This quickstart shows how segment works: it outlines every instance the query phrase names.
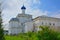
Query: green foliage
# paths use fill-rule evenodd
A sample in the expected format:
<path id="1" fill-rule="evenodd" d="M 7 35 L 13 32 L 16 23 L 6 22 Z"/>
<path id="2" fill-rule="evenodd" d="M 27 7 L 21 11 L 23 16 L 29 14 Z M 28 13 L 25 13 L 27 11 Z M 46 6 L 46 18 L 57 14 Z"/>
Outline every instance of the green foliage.
<path id="1" fill-rule="evenodd" d="M 41 40 L 59 40 L 60 38 L 59 39 L 57 38 L 58 34 L 56 31 L 49 29 L 49 26 L 41 26 L 39 27 L 43 30 L 39 31 L 38 32 L 38 36 L 40 39 Z"/>
<path id="2" fill-rule="evenodd" d="M 0 40 L 5 40 L 3 30 L 2 26 L 2 22 L 1 11 L 0 12 Z M 1 5 L 0 4 L 0 6 L 1 6 Z"/>
<path id="3" fill-rule="evenodd" d="M 4 37 L 3 29 L 0 29 L 0 40 L 5 40 Z"/>
<path id="4" fill-rule="evenodd" d="M 49 30 L 49 26 L 40 26 L 41 29 L 43 29 L 37 32 L 32 32 L 24 33 L 23 35 L 23 33 L 16 36 L 5 36 L 6 40 L 60 40 L 60 33 L 50 29 Z"/>

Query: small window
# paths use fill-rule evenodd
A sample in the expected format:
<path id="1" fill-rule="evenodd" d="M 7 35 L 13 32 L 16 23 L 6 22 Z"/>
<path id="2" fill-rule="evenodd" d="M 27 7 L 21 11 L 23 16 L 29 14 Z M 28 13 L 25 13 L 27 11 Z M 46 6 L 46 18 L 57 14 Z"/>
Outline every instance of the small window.
<path id="1" fill-rule="evenodd" d="M 24 32 L 24 30 L 21 31 Z"/>
<path id="2" fill-rule="evenodd" d="M 53 23 L 53 27 L 55 24 L 56 23 Z"/>
<path id="3" fill-rule="evenodd" d="M 51 23 L 48 24 L 51 25 Z"/>
<path id="4" fill-rule="evenodd" d="M 43 21 L 42 24 L 43 26 Z"/>
<path id="5" fill-rule="evenodd" d="M 23 23 L 20 24 L 23 25 Z"/>

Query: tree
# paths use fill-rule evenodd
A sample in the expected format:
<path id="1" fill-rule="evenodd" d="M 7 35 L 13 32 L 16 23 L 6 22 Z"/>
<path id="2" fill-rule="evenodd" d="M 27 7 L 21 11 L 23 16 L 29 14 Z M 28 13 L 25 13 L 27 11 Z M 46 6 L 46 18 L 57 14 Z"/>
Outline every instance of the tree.
<path id="1" fill-rule="evenodd" d="M 0 4 L 0 40 L 4 40 L 4 32 L 2 26 L 2 16 L 1 15 L 2 11 L 1 8 L 2 10 L 1 6 L 1 2 Z"/>

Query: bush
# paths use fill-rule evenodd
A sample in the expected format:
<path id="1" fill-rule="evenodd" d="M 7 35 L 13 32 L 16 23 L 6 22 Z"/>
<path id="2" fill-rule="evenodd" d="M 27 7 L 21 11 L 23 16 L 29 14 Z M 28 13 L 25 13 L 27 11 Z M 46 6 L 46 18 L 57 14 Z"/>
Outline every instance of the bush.
<path id="1" fill-rule="evenodd" d="M 39 31 L 38 32 L 38 36 L 39 40 L 60 40 L 60 38 L 58 38 L 58 32 L 55 31 L 50 29 L 49 26 L 41 26 L 39 27 L 43 30 Z"/>

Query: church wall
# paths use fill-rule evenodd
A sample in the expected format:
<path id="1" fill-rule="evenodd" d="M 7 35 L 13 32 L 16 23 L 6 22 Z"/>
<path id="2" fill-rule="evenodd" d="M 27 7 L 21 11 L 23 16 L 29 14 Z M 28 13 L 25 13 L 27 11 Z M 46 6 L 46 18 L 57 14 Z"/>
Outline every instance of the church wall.
<path id="1" fill-rule="evenodd" d="M 27 22 L 32 20 L 33 19 L 28 17 L 24 16 L 26 17 L 17 17 L 21 23 Z"/>
<path id="2" fill-rule="evenodd" d="M 31 20 L 30 22 L 26 22 L 25 25 L 25 32 L 33 31 L 33 22 Z"/>
<path id="3" fill-rule="evenodd" d="M 11 21 L 9 24 L 10 27 L 19 27 L 19 22 L 15 21 Z"/>
<path id="4" fill-rule="evenodd" d="M 22 33 L 22 29 L 18 28 L 11 28 L 10 30 L 9 28 L 9 33 L 7 34 L 18 34 Z"/>
<path id="5" fill-rule="evenodd" d="M 39 30 L 39 26 L 43 25 L 50 26 L 50 28 L 52 28 L 56 30 L 58 30 L 59 25 L 60 27 L 60 22 L 55 19 L 50 19 L 49 21 L 49 18 L 45 19 L 41 19 L 43 18 L 39 19 L 37 17 L 36 22 L 34 19 L 35 27 L 36 25 L 35 30 Z"/>
<path id="6" fill-rule="evenodd" d="M 20 23 L 16 21 L 11 21 L 9 24 L 9 30 L 8 28 L 9 33 L 7 34 L 17 34 L 22 32 L 22 28 L 21 23 Z"/>

